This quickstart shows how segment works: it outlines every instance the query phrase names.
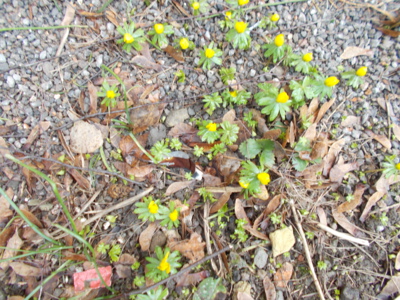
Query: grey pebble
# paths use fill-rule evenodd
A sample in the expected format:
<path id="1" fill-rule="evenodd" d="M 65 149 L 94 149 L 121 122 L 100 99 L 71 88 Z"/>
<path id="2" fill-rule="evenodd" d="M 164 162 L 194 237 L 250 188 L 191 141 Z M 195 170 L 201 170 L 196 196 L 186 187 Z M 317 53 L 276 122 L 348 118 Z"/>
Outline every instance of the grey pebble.
<path id="1" fill-rule="evenodd" d="M 42 51 L 39 56 L 40 59 L 42 60 L 46 58 L 47 56 L 47 52 L 46 51 Z"/>
<path id="2" fill-rule="evenodd" d="M 13 88 L 15 85 L 15 81 L 12 76 L 8 76 L 7 79 L 7 83 L 10 88 Z"/>
<path id="3" fill-rule="evenodd" d="M 268 255 L 266 251 L 263 248 L 259 247 L 261 248 L 257 248 L 255 252 L 254 263 L 258 268 L 263 269 L 266 265 L 268 261 Z"/>
<path id="4" fill-rule="evenodd" d="M 172 127 L 180 123 L 185 122 L 183 121 L 189 118 L 189 116 L 188 112 L 186 108 L 182 108 L 184 109 L 175 110 L 170 112 L 167 117 L 165 121 L 165 125 L 168 127 Z"/>
<path id="5" fill-rule="evenodd" d="M 0 63 L 5 63 L 6 61 L 6 57 L 4 56 L 5 55 L 0 53 Z"/>

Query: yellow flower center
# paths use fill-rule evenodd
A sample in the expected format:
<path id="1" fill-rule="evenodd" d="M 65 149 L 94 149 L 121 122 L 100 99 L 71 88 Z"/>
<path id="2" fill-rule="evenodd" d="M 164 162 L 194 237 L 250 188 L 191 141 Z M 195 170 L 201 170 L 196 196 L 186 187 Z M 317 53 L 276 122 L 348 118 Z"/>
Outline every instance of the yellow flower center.
<path id="1" fill-rule="evenodd" d="M 248 0 L 238 0 L 238 5 L 241 6 L 245 5 L 250 1 Z"/>
<path id="2" fill-rule="evenodd" d="M 177 220 L 179 215 L 179 213 L 176 209 L 170 213 L 169 216 L 169 217 L 173 222 Z"/>
<path id="3" fill-rule="evenodd" d="M 159 266 L 157 268 L 162 271 L 164 271 L 168 274 L 169 274 L 171 270 L 171 266 L 170 265 L 167 261 L 170 253 L 168 251 L 166 254 L 159 264 Z"/>
<path id="4" fill-rule="evenodd" d="M 339 83 L 339 79 L 337 77 L 333 76 L 330 76 L 332 77 L 328 77 L 325 81 L 324 84 L 329 87 L 332 87 L 338 84 Z"/>
<path id="5" fill-rule="evenodd" d="M 280 46 L 284 45 L 285 41 L 284 35 L 282 34 L 280 34 L 276 36 L 274 42 L 277 47 L 282 47 Z"/>
<path id="6" fill-rule="evenodd" d="M 216 123 L 210 123 L 205 127 L 210 131 L 215 132 L 217 128 L 217 127 Z"/>
<path id="7" fill-rule="evenodd" d="M 239 34 L 244 32 L 245 31 L 247 27 L 247 23 L 243 22 L 236 22 L 235 24 L 235 28 L 236 30 Z"/>
<path id="8" fill-rule="evenodd" d="M 159 208 L 157 204 L 156 205 L 155 201 L 151 201 L 148 205 L 148 209 L 151 214 L 155 214 L 157 213 Z"/>
<path id="9" fill-rule="evenodd" d="M 247 189 L 249 187 L 249 183 L 247 182 L 239 181 L 239 184 L 243 189 Z"/>
<path id="10" fill-rule="evenodd" d="M 164 28 L 163 24 L 155 24 L 154 27 L 155 32 L 158 34 L 162 34 L 164 32 Z"/>
<path id="11" fill-rule="evenodd" d="M 360 67 L 356 72 L 356 75 L 360 77 L 362 77 L 366 75 L 367 73 L 367 68 L 366 66 L 362 66 L 364 67 Z"/>
<path id="12" fill-rule="evenodd" d="M 282 92 L 280 93 L 279 93 L 276 99 L 276 102 L 279 103 L 285 103 L 289 100 L 289 96 L 286 92 Z"/>
<path id="13" fill-rule="evenodd" d="M 280 18 L 279 14 L 276 13 L 274 14 L 270 17 L 270 19 L 272 22 L 277 22 Z"/>
<path id="14" fill-rule="evenodd" d="M 225 14 L 225 19 L 228 20 L 232 18 L 232 12 L 231 11 L 227 11 Z"/>
<path id="15" fill-rule="evenodd" d="M 108 90 L 106 93 L 106 97 L 110 99 L 114 99 L 116 95 L 114 91 L 112 90 Z"/>
<path id="16" fill-rule="evenodd" d="M 396 169 L 399 170 L 400 170 L 400 163 L 397 163 L 395 166 Z"/>
<path id="17" fill-rule="evenodd" d="M 123 39 L 126 44 L 130 44 L 130 43 L 134 42 L 134 40 L 133 36 L 129 33 L 125 33 L 123 37 Z"/>
<path id="18" fill-rule="evenodd" d="M 237 91 L 235 90 L 233 91 L 228 92 L 230 93 L 230 94 L 233 98 L 237 97 Z"/>
<path id="19" fill-rule="evenodd" d="M 200 7 L 200 3 L 198 2 L 193 2 L 192 6 L 194 10 L 198 10 Z"/>
<path id="20" fill-rule="evenodd" d="M 186 38 L 181 38 L 179 43 L 181 48 L 184 50 L 188 48 L 189 46 L 189 40 Z"/>
<path id="21" fill-rule="evenodd" d="M 215 51 L 213 49 L 209 48 L 208 47 L 205 51 L 205 55 L 207 58 L 211 58 L 214 57 Z"/>
<path id="22" fill-rule="evenodd" d="M 302 60 L 306 62 L 309 62 L 313 60 L 313 54 L 311 53 L 307 53 L 303 55 Z"/>
<path id="23" fill-rule="evenodd" d="M 270 181 L 270 175 L 268 173 L 262 172 L 257 175 L 258 180 L 264 185 L 267 185 Z"/>

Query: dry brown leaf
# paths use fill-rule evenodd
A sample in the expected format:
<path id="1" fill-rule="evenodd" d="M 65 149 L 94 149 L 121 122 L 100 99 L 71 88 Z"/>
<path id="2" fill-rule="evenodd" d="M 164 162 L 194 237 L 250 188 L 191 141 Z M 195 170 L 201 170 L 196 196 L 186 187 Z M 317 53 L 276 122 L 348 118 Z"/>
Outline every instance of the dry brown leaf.
<path id="1" fill-rule="evenodd" d="M 192 17 L 192 15 L 187 12 L 178 1 L 174 0 L 172 0 L 172 2 L 181 13 L 187 17 Z"/>
<path id="2" fill-rule="evenodd" d="M 142 132 L 148 129 L 148 127 L 158 124 L 162 113 L 167 103 L 156 104 L 160 101 L 158 97 L 159 93 L 149 95 L 147 100 L 141 102 L 141 104 L 146 104 L 135 109 L 131 110 L 130 115 L 131 120 L 133 120 L 133 132 L 134 134 Z"/>
<path id="3" fill-rule="evenodd" d="M 8 241 L 14 233 L 15 229 L 13 226 L 11 226 L 4 229 L 0 232 L 0 247 L 5 247 Z"/>
<path id="4" fill-rule="evenodd" d="M 322 207 L 317 207 L 317 214 L 321 224 L 325 225 L 326 227 L 327 225 L 327 219 L 326 214 Z"/>
<path id="5" fill-rule="evenodd" d="M 310 103 L 308 109 L 308 115 L 306 116 L 310 116 L 312 117 L 310 121 L 313 123 L 314 123 L 315 117 L 315 115 L 318 109 L 319 105 L 320 102 L 318 96 L 317 98 L 313 98 Z"/>
<path id="6" fill-rule="evenodd" d="M 347 201 L 338 206 L 337 210 L 339 213 L 346 212 L 352 210 L 362 203 L 362 196 L 367 186 L 362 184 L 357 184 L 353 195 L 353 199 L 350 201 L 349 202 Z"/>
<path id="7" fill-rule="evenodd" d="M 98 100 L 97 89 L 90 80 L 88 83 L 89 100 L 90 100 L 89 110 L 89 114 L 93 114 L 97 112 L 97 106 Z"/>
<path id="8" fill-rule="evenodd" d="M 274 141 L 278 139 L 281 134 L 281 130 L 279 129 L 272 129 L 274 130 L 270 130 L 264 133 L 263 138 L 266 139 L 274 140 Z"/>
<path id="9" fill-rule="evenodd" d="M 400 182 L 400 176 L 393 175 L 388 178 L 387 179 L 385 175 L 382 175 L 378 181 L 376 182 L 375 187 L 378 192 L 387 193 L 389 189 L 390 185 L 391 185 L 395 183 Z"/>
<path id="10" fill-rule="evenodd" d="M 43 228 L 43 225 L 37 217 L 27 210 L 23 209 L 20 209 L 23 214 L 24 214 L 27 219 L 39 228 Z"/>
<path id="11" fill-rule="evenodd" d="M 79 15 L 90 18 L 98 18 L 103 16 L 103 13 L 90 12 L 82 10 L 83 9 L 77 9 L 76 11 Z"/>
<path id="12" fill-rule="evenodd" d="M 168 47 L 163 48 L 163 49 L 166 53 L 177 61 L 179 62 L 183 62 L 185 61 L 181 50 L 179 49 L 177 49 L 170 45 L 166 46 Z"/>
<path id="13" fill-rule="evenodd" d="M 210 276 L 208 271 L 200 271 L 200 272 L 188 274 L 187 272 L 183 274 L 175 279 L 177 284 L 176 286 L 178 287 L 189 286 L 194 286 L 201 281 Z"/>
<path id="14" fill-rule="evenodd" d="M 393 132 L 396 138 L 396 139 L 400 141 L 400 126 L 395 123 L 391 124 L 393 125 Z"/>
<path id="15" fill-rule="evenodd" d="M 292 120 L 290 123 L 289 129 L 288 127 L 287 132 L 287 140 L 292 148 L 294 147 L 296 135 L 295 124 Z"/>
<path id="16" fill-rule="evenodd" d="M 4 196 L 0 196 L 0 222 L 7 222 L 9 218 L 13 215 L 13 211 L 9 208 L 10 206 L 9 202 L 8 202 Z M 13 192 L 12 188 L 7 188 L 6 192 L 5 192 L 8 197 L 12 200 L 14 196 L 14 192 Z"/>
<path id="17" fill-rule="evenodd" d="M 317 124 L 315 123 L 313 123 L 306 131 L 303 136 L 303 137 L 307 138 L 310 142 L 313 142 L 315 140 L 317 132 L 316 127 L 317 129 Z"/>
<path id="18" fill-rule="evenodd" d="M 355 125 L 360 124 L 361 118 L 362 117 L 352 116 L 348 116 L 341 122 L 341 126 L 346 127 L 351 127 Z"/>
<path id="19" fill-rule="evenodd" d="M 127 253 L 123 253 L 119 258 L 118 262 L 119 264 L 123 264 L 131 266 L 133 264 L 137 261 L 135 257 L 132 255 Z"/>
<path id="20" fill-rule="evenodd" d="M 133 140 L 130 136 L 123 136 L 120 141 L 119 146 L 119 148 L 121 151 L 122 156 L 124 157 L 128 164 L 132 165 L 132 158 L 129 159 L 129 156 L 132 156 L 136 158 L 140 158 L 142 157 L 144 153 L 142 151 Z M 141 135 L 137 135 L 136 138 L 142 147 L 144 148 L 147 142 L 148 136 L 147 132 L 146 134 Z"/>
<path id="21" fill-rule="evenodd" d="M 115 271 L 118 278 L 130 278 L 132 275 L 132 270 L 131 266 L 124 265 L 118 264 L 116 265 L 115 266 Z"/>
<path id="22" fill-rule="evenodd" d="M 166 196 L 168 196 L 177 192 L 190 186 L 193 182 L 194 181 L 181 181 L 179 182 L 175 182 L 170 185 L 167 189 L 165 193 Z"/>
<path id="23" fill-rule="evenodd" d="M 213 214 L 219 211 L 229 200 L 232 193 L 230 192 L 225 192 L 220 196 L 222 197 L 219 197 L 218 201 L 214 203 L 210 209 L 210 214 Z"/>
<path id="24" fill-rule="evenodd" d="M 265 276 L 263 280 L 263 283 L 264 289 L 266 296 L 266 300 L 276 300 L 276 292 L 275 287 L 271 280 L 270 280 L 268 276 Z"/>
<path id="25" fill-rule="evenodd" d="M 142 49 L 141 48 L 140 53 L 150 61 L 154 62 L 154 60 L 152 56 L 151 55 L 150 49 L 149 48 L 149 44 L 147 43 L 141 43 Z"/>
<path id="26" fill-rule="evenodd" d="M 158 226 L 157 224 L 153 222 L 154 223 L 150 223 L 146 229 L 142 231 L 139 237 L 139 242 L 142 251 L 147 251 L 149 250 L 152 238 Z"/>
<path id="27" fill-rule="evenodd" d="M 339 212 L 335 209 L 332 209 L 332 215 L 337 223 L 347 231 L 354 236 L 359 237 L 360 237 L 360 233 L 363 232 L 358 227 L 353 224 L 345 217 L 343 213 Z"/>
<path id="28" fill-rule="evenodd" d="M 395 268 L 396 270 L 400 270 L 400 251 L 399 251 L 396 256 L 395 264 Z"/>
<path id="29" fill-rule="evenodd" d="M 345 144 L 345 139 L 340 139 L 332 144 L 328 152 L 327 156 L 323 158 L 324 166 L 323 175 L 324 177 L 328 177 L 328 175 L 335 161 L 337 156 Z"/>
<path id="30" fill-rule="evenodd" d="M 119 27 L 121 24 L 117 21 L 116 14 L 112 11 L 111 10 L 107 10 L 106 12 L 105 10 L 105 15 L 109 21 L 117 27 Z"/>
<path id="31" fill-rule="evenodd" d="M 255 109 L 250 109 L 250 112 L 252 112 L 254 120 L 257 122 L 257 128 L 261 135 L 263 135 L 268 131 L 269 131 L 268 127 L 266 125 L 266 121 L 264 117 L 262 116 L 260 111 Z"/>
<path id="32" fill-rule="evenodd" d="M 315 119 L 314 123 L 318 123 L 322 118 L 328 110 L 333 104 L 335 102 L 336 98 L 333 98 L 329 100 L 331 101 L 326 102 L 323 104 L 318 112 L 317 118 Z"/>
<path id="33" fill-rule="evenodd" d="M 21 296 L 10 296 L 6 299 L 9 300 L 22 300 L 27 299 Z"/>
<path id="34" fill-rule="evenodd" d="M 291 263 L 287 262 L 286 262 L 284 263 L 283 263 L 282 267 L 278 269 L 278 270 L 274 275 L 274 283 L 277 288 L 286 288 L 288 283 L 292 276 L 293 272 L 293 266 Z"/>
<path id="35" fill-rule="evenodd" d="M 103 144 L 103 139 L 102 132 L 93 125 L 82 121 L 77 121 L 74 125 L 70 133 L 70 147 L 73 152 L 78 153 L 86 154 L 87 153 L 92 153 L 99 149 Z"/>
<path id="36" fill-rule="evenodd" d="M 221 179 L 219 177 L 208 174 L 203 174 L 203 186 L 206 187 L 211 187 L 218 186 L 222 184 Z"/>
<path id="37" fill-rule="evenodd" d="M 392 276 L 392 278 L 390 279 L 377 297 L 379 299 L 391 299 L 391 296 L 399 292 L 400 290 L 400 276 Z"/>
<path id="38" fill-rule="evenodd" d="M 366 55 L 371 57 L 374 55 L 374 51 L 370 49 L 366 49 L 358 47 L 352 46 L 348 47 L 347 47 L 341 55 L 340 58 L 344 60 L 345 59 L 349 59 L 357 56 Z"/>
<path id="39" fill-rule="evenodd" d="M 386 193 L 380 192 L 379 192 L 380 191 L 376 192 L 369 198 L 367 203 L 364 209 L 360 218 L 360 222 L 364 222 L 368 216 L 371 209 Z"/>
<path id="40" fill-rule="evenodd" d="M 242 219 L 246 220 L 247 223 L 245 224 L 251 226 L 251 222 L 246 213 L 243 207 L 242 203 L 240 199 L 236 199 L 235 204 L 235 215 L 237 219 Z"/>
<path id="41" fill-rule="evenodd" d="M 222 176 L 227 177 L 232 174 L 236 172 L 240 168 L 241 164 L 241 162 L 238 158 L 231 156 L 218 154 L 215 158 L 215 161 L 216 167 Z"/>
<path id="42" fill-rule="evenodd" d="M 155 168 L 155 166 L 153 165 L 144 165 L 142 166 L 134 167 L 128 170 L 127 173 L 128 175 L 132 175 L 136 177 L 145 177 L 151 173 Z"/>
<path id="43" fill-rule="evenodd" d="M 18 251 L 21 247 L 23 245 L 23 241 L 21 239 L 18 234 L 18 230 L 16 230 L 13 236 L 8 240 L 7 245 L 5 250 L 1 259 L 5 259 L 13 257 L 17 255 Z M 9 267 L 10 261 L 5 261 L 0 263 L 0 268 L 4 270 L 2 271 L 7 271 L 8 267 Z"/>
<path id="44" fill-rule="evenodd" d="M 87 191 L 90 190 L 90 181 L 85 177 L 77 170 L 68 168 L 67 170 L 68 172 L 75 180 L 81 188 Z"/>
<path id="45" fill-rule="evenodd" d="M 389 29 L 382 27 L 374 27 L 377 29 L 383 33 L 383 34 L 396 38 L 400 35 L 400 31 L 396 31 L 391 29 Z"/>
<path id="46" fill-rule="evenodd" d="M 391 149 L 391 143 L 390 139 L 383 135 L 380 135 L 376 134 L 370 130 L 366 130 L 365 132 L 371 137 L 380 143 L 385 147 L 388 149 Z"/>
<path id="47" fill-rule="evenodd" d="M 163 69 L 164 68 L 160 65 L 151 61 L 147 58 L 146 57 L 141 55 L 137 55 L 130 61 L 134 64 L 146 69 L 153 69 L 157 71 L 157 72 L 161 72 Z"/>
<path id="48" fill-rule="evenodd" d="M 11 268 L 19 275 L 24 277 L 29 276 L 38 276 L 45 275 L 43 271 L 45 269 L 35 267 L 25 264 L 21 262 L 11 262 L 10 265 Z"/>
<path id="49" fill-rule="evenodd" d="M 357 169 L 359 167 L 357 162 L 352 162 L 354 163 L 340 164 L 336 164 L 331 170 L 329 174 L 329 178 L 331 182 L 336 182 L 340 183 L 345 175 L 347 173 Z"/>
<path id="50" fill-rule="evenodd" d="M 204 252 L 204 248 L 206 244 L 207 243 L 203 242 L 201 236 L 197 233 L 195 232 L 191 234 L 190 240 L 186 240 L 180 241 L 175 243 L 173 242 L 169 244 L 171 251 L 178 251 L 190 260 L 190 263 L 193 263 L 203 258 L 205 254 Z"/>
<path id="51" fill-rule="evenodd" d="M 234 300 L 253 300 L 253 298 L 251 296 L 251 284 L 247 281 L 238 281 L 234 286 L 232 298 Z"/>
<path id="52" fill-rule="evenodd" d="M 180 123 L 171 128 L 171 129 L 168 133 L 168 135 L 173 137 L 178 138 L 185 135 L 197 135 L 198 130 L 191 126 L 191 125 L 184 123 Z"/>
<path id="53" fill-rule="evenodd" d="M 254 197 L 260 200 L 265 201 L 269 199 L 269 194 L 267 189 L 265 185 L 260 185 L 261 192 L 259 193 L 254 195 Z"/>
<path id="54" fill-rule="evenodd" d="M 29 150 L 32 144 L 36 139 L 36 138 L 50 127 L 51 123 L 52 122 L 46 121 L 42 121 L 34 127 L 28 137 L 26 142 L 23 147 L 23 150 Z"/>
<path id="55" fill-rule="evenodd" d="M 74 3 L 67 3 L 67 7 L 65 15 L 60 25 L 63 26 L 70 25 L 73 20 L 75 16 L 75 8 L 73 4 Z M 65 28 L 63 32 L 62 37 L 60 41 L 60 44 L 58 48 L 55 56 L 59 56 L 60 55 L 65 44 L 70 30 L 70 28 Z"/>

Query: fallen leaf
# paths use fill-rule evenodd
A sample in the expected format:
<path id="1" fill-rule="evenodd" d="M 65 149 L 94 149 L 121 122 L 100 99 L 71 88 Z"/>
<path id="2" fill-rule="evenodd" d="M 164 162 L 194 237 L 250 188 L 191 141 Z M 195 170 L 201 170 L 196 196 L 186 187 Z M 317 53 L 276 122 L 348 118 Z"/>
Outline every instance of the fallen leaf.
<path id="1" fill-rule="evenodd" d="M 261 239 L 265 240 L 269 240 L 268 236 L 267 236 L 261 232 L 256 229 L 252 227 L 251 222 L 248 217 L 243 207 L 240 199 L 236 199 L 235 206 L 235 214 L 237 218 L 238 219 L 242 219 L 246 220 L 247 223 L 243 225 L 243 228 L 251 234 Z"/>
<path id="2" fill-rule="evenodd" d="M 396 139 L 400 141 L 400 126 L 395 123 L 391 124 L 393 125 L 393 132 L 396 138 Z"/>
<path id="3" fill-rule="evenodd" d="M 170 45 L 166 46 L 168 47 L 163 48 L 163 49 L 166 53 L 177 61 L 179 62 L 183 62 L 185 61 L 181 50 L 175 48 Z"/>
<path id="4" fill-rule="evenodd" d="M 293 266 L 291 263 L 287 262 L 286 262 L 284 263 L 283 263 L 282 267 L 278 269 L 278 270 L 274 275 L 274 283 L 277 288 L 286 288 L 288 283 L 292 276 L 293 272 Z"/>
<path id="5" fill-rule="evenodd" d="M 37 276 L 46 275 L 43 271 L 43 269 L 41 268 L 34 267 L 21 262 L 11 262 L 10 265 L 11 268 L 19 275 L 24 277 L 29 276 Z"/>
<path id="6" fill-rule="evenodd" d="M 236 300 L 253 300 L 253 298 L 251 295 L 251 286 L 250 282 L 244 281 L 238 281 L 234 286 L 233 295 L 233 299 Z"/>
<path id="7" fill-rule="evenodd" d="M 10 206 L 9 202 L 8 202 L 4 196 L 1 196 L 0 199 L 0 222 L 7 222 L 9 218 L 13 215 L 13 211 L 9 208 Z M 5 193 L 8 197 L 8 198 L 12 200 L 14 196 L 14 192 L 13 192 L 12 188 L 8 187 Z"/>
<path id="8" fill-rule="evenodd" d="M 63 19 L 60 25 L 63 26 L 70 25 L 73 20 L 75 16 L 75 8 L 73 4 L 71 3 L 70 2 L 67 6 L 65 14 Z M 58 48 L 55 56 L 59 56 L 60 55 L 65 44 L 70 30 L 70 28 L 65 28 L 62 35 L 60 44 Z"/>
<path id="9" fill-rule="evenodd" d="M 380 135 L 376 134 L 370 130 L 366 130 L 365 132 L 371 137 L 380 143 L 385 147 L 388 149 L 391 149 L 391 143 L 390 139 L 389 139 L 385 136 L 384 135 Z"/>
<path id="10" fill-rule="evenodd" d="M 327 219 L 326 214 L 323 208 L 321 207 L 317 207 L 317 214 L 319 218 L 321 224 L 322 224 L 326 226 L 327 226 Z"/>
<path id="11" fill-rule="evenodd" d="M 15 229 L 13 226 L 11 226 L 4 229 L 0 232 L 0 247 L 5 247 L 8 241 L 14 233 Z"/>
<path id="12" fill-rule="evenodd" d="M 130 117 L 133 122 L 133 126 L 132 126 L 134 134 L 142 132 L 146 130 L 151 126 L 158 124 L 162 113 L 166 105 L 166 103 L 157 104 L 159 103 L 158 93 L 153 95 L 153 94 L 149 95 L 148 100 L 142 101 L 140 106 L 130 111 Z"/>
<path id="13" fill-rule="evenodd" d="M 27 210 L 23 209 L 20 209 L 21 211 L 27 219 L 39 228 L 43 228 L 43 226 L 39 219 L 37 217 Z"/>
<path id="14" fill-rule="evenodd" d="M 314 124 L 319 122 L 328 110 L 333 104 L 335 102 L 336 98 L 332 98 L 330 101 L 326 102 L 322 105 L 314 122 Z"/>
<path id="15" fill-rule="evenodd" d="M 315 123 L 313 123 L 306 131 L 303 136 L 303 137 L 307 138 L 310 142 L 313 142 L 315 140 L 317 132 L 316 127 L 317 129 L 317 124 Z"/>
<path id="16" fill-rule="evenodd" d="M 336 164 L 331 170 L 329 174 L 330 181 L 333 182 L 338 182 L 338 183 L 342 182 L 343 177 L 347 174 L 346 173 L 350 172 L 359 168 L 357 161 L 352 163 L 342 164 Z"/>
<path id="17" fill-rule="evenodd" d="M 123 184 L 110 184 L 110 185 L 107 190 L 107 194 L 112 198 L 114 199 L 123 198 L 127 197 L 132 190 L 132 188 Z"/>
<path id="18" fill-rule="evenodd" d="M 168 132 L 168 136 L 171 136 L 176 138 L 180 138 L 181 136 L 188 135 L 197 135 L 198 130 L 191 126 L 191 125 L 184 123 L 180 123 L 171 128 L 172 129 Z"/>
<path id="19" fill-rule="evenodd" d="M 383 34 L 396 38 L 400 35 L 400 31 L 396 31 L 391 29 L 389 29 L 382 27 L 374 27 L 377 29 L 383 33 Z"/>
<path id="20" fill-rule="evenodd" d="M 121 25 L 117 20 L 115 12 L 111 11 L 112 10 L 107 10 L 105 13 L 105 15 L 109 21 L 117 27 L 121 26 Z"/>
<path id="21" fill-rule="evenodd" d="M 142 151 L 130 136 L 123 136 L 120 141 L 119 146 L 122 155 L 125 159 L 127 163 L 131 165 L 133 161 L 131 160 L 133 159 L 128 157 L 132 156 L 137 159 L 141 158 L 142 157 L 144 153 Z M 137 135 L 136 138 L 141 146 L 142 146 L 144 149 L 147 142 L 148 137 L 148 133 L 141 135 Z"/>
<path id="22" fill-rule="evenodd" d="M 332 144 L 329 150 L 327 155 L 325 156 L 323 160 L 324 164 L 323 176 L 326 177 L 328 177 L 328 175 L 338 155 L 342 148 L 345 144 L 345 139 L 340 139 Z"/>
<path id="23" fill-rule="evenodd" d="M 191 14 L 188 13 L 182 6 L 178 1 L 174 0 L 172 0 L 172 2 L 181 13 L 187 17 L 192 17 Z"/>
<path id="24" fill-rule="evenodd" d="M 269 277 L 265 276 L 263 282 L 264 289 L 266 296 L 266 300 L 276 300 L 276 292 L 275 287 L 271 280 L 270 281 Z"/>
<path id="25" fill-rule="evenodd" d="M 351 201 L 347 201 L 338 206 L 337 210 L 339 213 L 346 212 L 350 211 L 357 207 L 357 206 L 361 204 L 362 200 L 362 196 L 367 186 L 362 184 L 357 184 L 357 185 L 353 194 L 353 198 Z"/>
<path id="26" fill-rule="evenodd" d="M 260 111 L 255 109 L 250 109 L 250 112 L 252 112 L 254 120 L 257 122 L 257 128 L 261 135 L 265 135 L 263 134 L 269 131 L 269 130 L 267 126 L 266 125 L 266 121 L 264 117 L 262 116 Z"/>
<path id="27" fill-rule="evenodd" d="M 97 289 L 101 287 L 105 287 L 97 274 L 96 269 L 91 269 L 86 271 L 73 274 L 74 286 L 76 292 L 85 290 L 87 288 L 93 289 Z M 111 285 L 112 267 L 109 266 L 105 267 L 97 268 L 105 283 L 109 286 Z"/>
<path id="28" fill-rule="evenodd" d="M 203 242 L 201 236 L 197 233 L 195 232 L 191 234 L 190 240 L 185 240 L 177 242 L 173 242 L 168 245 L 170 247 L 171 251 L 178 251 L 183 255 L 190 260 L 190 263 L 193 263 L 203 258 L 205 254 L 204 252 L 204 248 L 206 244 L 207 243 Z"/>
<path id="29" fill-rule="evenodd" d="M 349 46 L 351 47 L 347 47 L 341 55 L 340 58 L 343 59 L 349 59 L 357 56 L 366 55 L 371 57 L 374 55 L 374 51 L 369 49 L 359 48 L 361 47 Z"/>
<path id="30" fill-rule="evenodd" d="M 292 226 L 290 226 L 285 228 L 277 230 L 273 232 L 269 235 L 272 245 L 273 256 L 274 258 L 284 253 L 289 251 L 293 246 L 295 243 L 295 238 L 293 232 Z"/>
<path id="31" fill-rule="evenodd" d="M 129 266 L 117 264 L 116 266 L 115 264 L 115 271 L 118 278 L 130 278 L 132 275 L 132 270 L 131 266 Z"/>
<path id="32" fill-rule="evenodd" d="M 194 174 L 196 170 L 196 166 L 195 164 L 189 157 L 185 152 L 179 151 L 175 151 L 169 154 L 170 157 L 161 161 L 160 163 L 166 165 L 171 168 L 182 168 L 187 170 Z"/>
<path id="33" fill-rule="evenodd" d="M 128 170 L 127 173 L 127 174 L 131 176 L 135 176 L 136 179 L 143 178 L 150 174 L 155 168 L 155 166 L 153 165 L 144 165 L 142 166 L 134 167 Z"/>
<path id="34" fill-rule="evenodd" d="M 175 279 L 177 284 L 175 285 L 178 287 L 190 286 L 194 286 L 201 281 L 209 277 L 209 272 L 204 270 L 196 273 L 190 273 L 192 274 L 185 273 Z"/>
<path id="35" fill-rule="evenodd" d="M 219 177 L 210 175 L 211 174 L 203 174 L 203 186 L 206 187 L 212 187 L 216 186 L 221 185 L 221 179 Z"/>
<path id="36" fill-rule="evenodd" d="M 36 138 L 50 127 L 51 123 L 52 122 L 46 121 L 41 121 L 34 127 L 28 137 L 26 142 L 23 147 L 23 150 L 29 150 L 32 144 L 36 139 Z"/>
<path id="37" fill-rule="evenodd" d="M 175 182 L 170 185 L 167 189 L 165 193 L 166 197 L 167 196 L 171 195 L 177 192 L 190 186 L 193 182 L 194 181 L 182 181 L 178 182 Z"/>
<path id="38" fill-rule="evenodd" d="M 151 61 L 147 58 L 146 57 L 141 55 L 137 55 L 130 61 L 134 64 L 146 69 L 153 69 L 157 71 L 157 72 L 161 72 L 163 69 L 164 68 L 160 65 Z"/>
<path id="39" fill-rule="evenodd" d="M 378 299 L 391 299 L 391 296 L 400 291 L 400 276 L 392 276 L 392 277 L 387 283 L 385 286 L 377 296 Z"/>
<path id="40" fill-rule="evenodd" d="M 332 215 L 337 223 L 347 231 L 354 236 L 359 237 L 361 236 L 361 229 L 353 224 L 345 217 L 343 213 L 337 211 L 339 210 L 335 209 L 332 209 Z"/>
<path id="41" fill-rule="evenodd" d="M 70 146 L 72 151 L 76 153 L 80 153 L 84 154 L 88 153 L 92 153 L 99 149 L 103 144 L 103 139 L 101 131 L 91 124 L 81 121 L 77 121 L 74 125 L 70 133 Z"/>
<path id="42" fill-rule="evenodd" d="M 278 139 L 281 134 L 281 130 L 279 129 L 272 129 L 274 130 L 270 130 L 264 133 L 263 138 L 266 139 L 274 140 L 274 141 Z"/>
<path id="43" fill-rule="evenodd" d="M 360 124 L 361 118 L 362 117 L 352 116 L 347 116 L 343 121 L 342 119 L 341 126 L 346 127 L 352 127 L 352 126 Z"/>
<path id="44" fill-rule="evenodd" d="M 81 188 L 87 191 L 90 190 L 90 185 L 91 187 L 90 181 L 81 174 L 78 170 L 69 168 L 67 170 L 68 172 L 75 180 Z"/>
<path id="45" fill-rule="evenodd" d="M 395 264 L 395 268 L 396 270 L 400 270 L 400 251 L 399 251 L 396 256 Z"/>
<path id="46" fill-rule="evenodd" d="M 88 83 L 89 101 L 90 99 L 89 110 L 89 114 L 93 114 L 97 112 L 98 97 L 97 92 L 98 92 L 96 87 L 95 87 L 91 81 L 89 81 Z"/>
<path id="47" fill-rule="evenodd" d="M 13 236 L 8 240 L 7 245 L 5 250 L 1 258 L 1 259 L 5 260 L 6 259 L 11 258 L 17 255 L 18 251 L 21 247 L 23 245 L 23 241 L 21 239 L 18 234 L 18 230 L 16 230 Z M 0 268 L 4 270 L 2 271 L 6 271 L 9 267 L 11 260 L 9 261 L 5 261 L 0 263 Z"/>
<path id="48" fill-rule="evenodd" d="M 216 167 L 222 176 L 227 177 L 232 174 L 236 172 L 240 168 L 241 164 L 241 163 L 240 159 L 232 156 L 224 155 L 219 155 L 219 154 L 215 157 L 215 161 Z"/>
<path id="49" fill-rule="evenodd" d="M 375 192 L 371 197 L 370 196 L 367 203 L 364 209 L 360 218 L 360 222 L 364 222 L 368 216 L 371 209 L 386 193 L 377 191 L 379 192 Z"/>
<path id="50" fill-rule="evenodd" d="M 214 203 L 210 209 L 210 214 L 213 214 L 219 211 L 229 200 L 232 193 L 230 192 L 225 192 L 220 196 L 222 197 L 219 197 L 218 201 Z"/>

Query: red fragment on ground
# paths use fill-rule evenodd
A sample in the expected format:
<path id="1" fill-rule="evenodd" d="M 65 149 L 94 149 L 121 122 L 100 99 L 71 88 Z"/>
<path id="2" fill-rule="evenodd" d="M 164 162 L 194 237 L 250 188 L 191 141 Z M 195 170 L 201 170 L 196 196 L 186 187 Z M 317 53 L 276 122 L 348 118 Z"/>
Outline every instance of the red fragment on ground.
<path id="1" fill-rule="evenodd" d="M 82 291 L 86 289 L 87 288 L 96 289 L 101 287 L 105 287 L 102 283 L 95 269 L 91 269 L 83 272 L 75 273 L 74 273 L 73 277 L 74 279 L 74 283 L 75 291 Z M 109 286 L 111 285 L 111 280 L 112 270 L 111 266 L 107 266 L 107 267 L 98 268 L 98 269 L 106 284 Z"/>

